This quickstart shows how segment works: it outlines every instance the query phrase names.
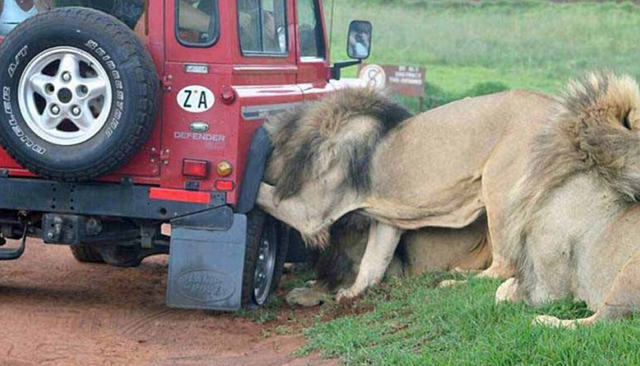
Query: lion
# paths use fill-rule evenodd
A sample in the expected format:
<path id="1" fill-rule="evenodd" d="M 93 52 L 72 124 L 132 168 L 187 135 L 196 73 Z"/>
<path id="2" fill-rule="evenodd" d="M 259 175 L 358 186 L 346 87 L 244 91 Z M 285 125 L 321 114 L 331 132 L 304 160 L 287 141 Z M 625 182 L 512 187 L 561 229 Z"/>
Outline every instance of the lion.
<path id="1" fill-rule="evenodd" d="M 355 298 L 382 279 L 404 231 L 428 227 L 463 228 L 474 222 L 482 215 L 487 215 L 489 237 L 493 246 L 501 245 L 495 239 L 504 222 L 505 192 L 514 185 L 524 172 L 530 140 L 550 114 L 556 101 L 547 95 L 525 91 L 511 91 L 456 101 L 413 117 L 400 105 L 376 91 L 364 88 L 339 91 L 323 98 L 320 102 L 268 121 L 266 127 L 274 148 L 258 193 L 257 204 L 268 213 L 298 230 L 310 247 L 327 247 L 331 225 L 346 214 L 354 212 L 372 218 L 367 243 L 354 284 L 337 292 L 337 300 Z M 502 278 L 511 277 L 514 268 L 499 256 L 493 255 L 492 265 L 481 275 Z"/>
<path id="2" fill-rule="evenodd" d="M 455 271 L 467 274 L 485 269 L 490 265 L 492 257 L 490 245 L 488 241 L 486 216 L 484 215 L 475 222 L 462 229 L 440 228 L 424 228 L 405 232 L 386 271 L 385 276 L 405 277 L 435 271 Z M 305 287 L 295 288 L 285 298 L 290 305 L 313 306 L 320 305 L 342 288 L 347 288 L 354 283 L 367 243 L 370 219 L 360 215 L 348 214 L 333 225 L 330 230 L 331 245 L 324 249 L 317 249 L 309 252 L 309 260 L 317 276 L 316 280 L 308 282 Z"/>
<path id="3" fill-rule="evenodd" d="M 558 110 L 535 139 L 530 163 L 524 176 L 511 193 L 506 211 L 509 217 L 505 227 L 504 238 L 500 251 L 516 265 L 516 275 L 500 286 L 496 294 L 496 301 L 523 301 L 534 306 L 569 297 L 584 301 L 594 314 L 586 318 L 562 320 L 554 317 L 543 315 L 536 318 L 535 323 L 571 328 L 577 325 L 589 325 L 601 320 L 620 318 L 640 309 L 640 206 L 637 201 L 640 191 L 640 95 L 637 82 L 630 77 L 607 72 L 597 72 L 571 83 L 560 98 Z"/>

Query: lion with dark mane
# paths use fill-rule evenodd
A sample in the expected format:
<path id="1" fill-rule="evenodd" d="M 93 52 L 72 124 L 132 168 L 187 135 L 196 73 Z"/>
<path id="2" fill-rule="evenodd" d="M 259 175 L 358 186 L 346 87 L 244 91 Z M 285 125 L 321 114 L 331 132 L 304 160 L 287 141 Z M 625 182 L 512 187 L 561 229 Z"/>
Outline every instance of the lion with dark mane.
<path id="1" fill-rule="evenodd" d="M 626 316 L 640 309 L 640 206 L 637 201 L 640 189 L 640 96 L 637 83 L 629 77 L 601 71 L 571 83 L 560 99 L 557 111 L 535 140 L 530 162 L 525 175 L 513 190 L 507 210 L 508 220 L 499 252 L 516 264 L 517 274 L 500 286 L 495 297 L 499 301 L 524 301 L 535 306 L 551 301 L 571 297 L 585 302 L 596 313 L 584 319 L 562 320 L 547 315 L 536 318 L 536 322 L 554 326 L 573 327 L 577 324 L 588 325 L 603 319 L 612 319 Z"/>
<path id="2" fill-rule="evenodd" d="M 266 124 L 275 149 L 268 162 L 265 180 L 260 187 L 257 202 L 265 211 L 300 231 L 310 247 L 326 247 L 330 242 L 330 230 L 333 224 L 346 214 L 353 213 L 371 218 L 365 250 L 353 285 L 338 292 L 338 300 L 352 298 L 363 293 L 367 287 L 380 281 L 393 257 L 402 234 L 406 231 L 430 227 L 451 228 L 465 228 L 485 214 L 491 245 L 500 246 L 496 239 L 504 221 L 505 193 L 523 174 L 531 138 L 550 114 L 555 103 L 553 98 L 534 92 L 512 91 L 457 101 L 413 117 L 402 107 L 380 93 L 367 89 L 347 89 L 326 97 L 319 102 L 272 120 Z M 512 265 L 494 253 L 491 266 L 483 275 L 498 277 L 512 276 Z"/>
<path id="3" fill-rule="evenodd" d="M 403 277 L 436 271 L 453 271 L 471 274 L 487 268 L 491 263 L 492 258 L 491 247 L 488 241 L 486 215 L 482 215 L 479 219 L 467 226 L 459 229 L 430 227 L 405 232 L 386 271 L 385 276 Z M 350 287 L 355 281 L 367 243 L 367 235 L 369 231 L 370 219 L 362 215 L 348 214 L 336 222 L 330 229 L 331 245 L 325 248 L 308 250 L 308 260 L 316 274 L 316 280 L 307 282 L 306 286 L 293 289 L 285 298 L 290 305 L 315 306 L 323 303 L 341 289 Z"/>

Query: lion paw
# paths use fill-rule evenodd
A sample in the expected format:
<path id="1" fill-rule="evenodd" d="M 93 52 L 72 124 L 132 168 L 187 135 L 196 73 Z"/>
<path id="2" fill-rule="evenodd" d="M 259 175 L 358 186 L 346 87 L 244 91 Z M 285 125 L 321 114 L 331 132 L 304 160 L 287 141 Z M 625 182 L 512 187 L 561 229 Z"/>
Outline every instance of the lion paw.
<path id="1" fill-rule="evenodd" d="M 340 289 L 337 294 L 336 297 L 336 302 L 344 304 L 344 303 L 348 303 L 354 300 L 362 294 L 358 291 L 357 291 L 352 288 L 348 288 L 346 289 Z"/>
<path id="2" fill-rule="evenodd" d="M 464 284 L 468 283 L 467 282 L 466 280 L 444 280 L 437 284 L 438 289 L 439 288 L 443 288 L 461 285 Z"/>
<path id="3" fill-rule="evenodd" d="M 507 302 L 511 302 L 513 303 L 517 302 L 517 297 L 518 281 L 514 277 L 508 279 L 499 286 L 496 292 L 495 297 L 495 303 Z"/>
<path id="4" fill-rule="evenodd" d="M 575 329 L 575 320 L 562 320 L 556 317 L 547 315 L 541 315 L 534 318 L 531 324 L 535 326 L 539 325 L 560 328 L 571 329 Z"/>
<path id="5" fill-rule="evenodd" d="M 466 276 L 470 276 L 477 275 L 481 272 L 479 270 L 475 269 L 465 269 L 460 267 L 456 267 L 451 270 L 453 273 L 457 273 Z"/>

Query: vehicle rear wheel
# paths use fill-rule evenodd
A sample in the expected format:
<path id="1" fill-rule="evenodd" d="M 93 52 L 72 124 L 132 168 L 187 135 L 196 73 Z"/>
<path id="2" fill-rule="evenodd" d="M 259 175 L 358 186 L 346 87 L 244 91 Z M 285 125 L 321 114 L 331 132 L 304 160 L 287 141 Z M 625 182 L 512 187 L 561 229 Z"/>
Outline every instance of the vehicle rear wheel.
<path id="1" fill-rule="evenodd" d="M 71 251 L 75 259 L 80 262 L 89 263 L 105 263 L 119 267 L 138 267 L 145 256 L 139 245 L 125 245 L 118 243 L 81 243 L 79 244 L 70 246 Z"/>
<path id="2" fill-rule="evenodd" d="M 247 214 L 247 240 L 243 278 L 242 295 L 242 304 L 246 307 L 258 307 L 264 305 L 267 301 L 271 292 L 276 289 L 279 283 L 287 253 L 288 245 L 288 229 L 281 223 L 257 208 Z"/>
<path id="3" fill-rule="evenodd" d="M 85 263 L 104 263 L 104 260 L 101 255 L 99 251 L 93 245 L 82 243 L 70 246 L 70 249 L 73 256 L 77 261 Z"/>
<path id="4" fill-rule="evenodd" d="M 21 23 L 4 40 L 0 46 L 0 69 L 6 77 L 0 78 L 0 87 L 3 92 L 4 107 L 0 115 L 0 145 L 22 166 L 43 177 L 70 181 L 87 180 L 113 171 L 129 160 L 148 139 L 157 113 L 159 97 L 159 82 L 150 55 L 138 37 L 124 24 L 112 16 L 92 9 L 72 7 L 58 9 L 40 14 Z"/>

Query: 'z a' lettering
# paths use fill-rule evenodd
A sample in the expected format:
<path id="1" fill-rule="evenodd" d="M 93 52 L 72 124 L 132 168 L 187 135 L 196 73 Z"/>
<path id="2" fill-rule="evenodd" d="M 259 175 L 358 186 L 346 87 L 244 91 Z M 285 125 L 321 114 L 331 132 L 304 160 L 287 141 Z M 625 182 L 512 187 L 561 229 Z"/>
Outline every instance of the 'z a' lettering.
<path id="1" fill-rule="evenodd" d="M 202 113 L 212 108 L 215 104 L 215 96 L 212 90 L 200 85 L 188 85 L 181 89 L 176 96 L 176 100 L 180 108 L 190 113 Z"/>
<path id="2" fill-rule="evenodd" d="M 189 101 L 190 101 L 191 96 L 193 93 L 193 91 L 191 90 L 185 89 L 184 91 L 186 95 L 183 105 L 184 108 L 192 108 L 192 106 Z"/>
<path id="3" fill-rule="evenodd" d="M 208 109 L 207 97 L 206 93 L 201 93 L 199 100 L 198 107 L 200 109 Z"/>

